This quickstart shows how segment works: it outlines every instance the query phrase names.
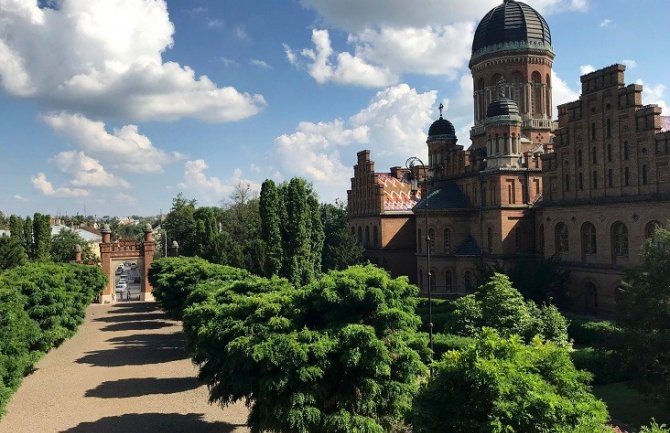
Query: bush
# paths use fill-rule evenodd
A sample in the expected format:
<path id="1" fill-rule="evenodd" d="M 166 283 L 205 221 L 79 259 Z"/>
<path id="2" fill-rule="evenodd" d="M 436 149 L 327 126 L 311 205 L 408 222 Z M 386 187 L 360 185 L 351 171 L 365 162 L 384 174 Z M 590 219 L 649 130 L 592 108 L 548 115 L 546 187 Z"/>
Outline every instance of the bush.
<path id="1" fill-rule="evenodd" d="M 446 352 L 454 350 L 463 350 L 474 342 L 473 338 L 450 334 L 437 333 L 433 335 L 434 341 L 434 359 L 439 360 Z"/>
<path id="2" fill-rule="evenodd" d="M 214 264 L 197 257 L 174 257 L 170 258 L 163 258 L 153 261 L 149 273 L 149 280 L 153 287 L 153 294 L 168 316 L 176 320 L 181 320 L 188 295 L 192 292 L 197 284 L 210 279 L 227 280 L 233 280 L 245 278 L 250 275 L 247 271 L 229 266 Z"/>
<path id="3" fill-rule="evenodd" d="M 661 425 L 657 424 L 653 419 L 651 423 L 649 426 L 643 426 L 641 429 L 639 433 L 670 433 L 670 429 L 664 424 Z"/>
<path id="4" fill-rule="evenodd" d="M 587 347 L 571 352 L 571 356 L 576 368 L 590 372 L 593 376 L 595 385 L 607 384 L 629 379 L 621 355 L 614 351 Z"/>
<path id="5" fill-rule="evenodd" d="M 14 268 L 0 275 L 0 415 L 2 413 L 11 393 L 17 388 L 24 375 L 29 372 L 40 356 L 73 334 L 84 319 L 86 308 L 96 294 L 106 286 L 106 278 L 99 268 L 78 265 L 46 263 L 33 263 Z"/>
<path id="6" fill-rule="evenodd" d="M 240 280 L 198 284 L 188 299 L 189 306 L 184 313 L 184 329 L 194 362 L 200 365 L 200 378 L 209 385 L 211 401 L 225 405 L 243 399 L 250 405 L 249 424 L 253 432 L 267 431 L 304 433 L 311 432 L 330 433 L 356 431 L 375 433 L 402 431 L 403 416 L 410 410 L 412 398 L 427 370 L 421 359 L 427 355 L 425 339 L 415 331 L 421 321 L 414 311 L 416 290 L 405 278 L 391 279 L 386 272 L 373 266 L 355 266 L 343 271 L 333 271 L 310 284 L 297 289 L 285 279 L 249 276 Z"/>
<path id="7" fill-rule="evenodd" d="M 508 432 L 545 433 L 604 432 L 604 425 L 608 418 L 605 405 L 590 393 L 587 383 L 590 377 L 588 373 L 577 371 L 571 361 L 567 349 L 550 342 L 545 343 L 538 338 L 533 339 L 530 345 L 525 345 L 518 335 L 508 339 L 502 338 L 492 329 L 486 328 L 475 342 L 463 350 L 450 352 L 436 366 L 434 376 L 423 388 L 416 399 L 412 419 L 415 433 L 493 433 Z"/>
<path id="8" fill-rule="evenodd" d="M 525 301 L 521 293 L 514 288 L 506 274 L 495 273 L 486 284 L 482 285 L 472 294 L 462 297 L 454 302 L 454 310 L 446 326 L 446 332 L 468 337 L 476 337 L 484 327 L 491 327 L 504 336 L 518 335 L 522 337 L 528 342 L 536 335 L 564 346 L 568 344 L 567 329 L 567 321 L 554 305 L 538 307 L 531 301 Z"/>
<path id="9" fill-rule="evenodd" d="M 625 334 L 624 330 L 613 323 L 608 321 L 596 321 L 573 317 L 570 321 L 568 328 L 568 334 L 575 344 L 581 346 L 595 347 L 603 349 L 619 349 L 625 346 Z"/>

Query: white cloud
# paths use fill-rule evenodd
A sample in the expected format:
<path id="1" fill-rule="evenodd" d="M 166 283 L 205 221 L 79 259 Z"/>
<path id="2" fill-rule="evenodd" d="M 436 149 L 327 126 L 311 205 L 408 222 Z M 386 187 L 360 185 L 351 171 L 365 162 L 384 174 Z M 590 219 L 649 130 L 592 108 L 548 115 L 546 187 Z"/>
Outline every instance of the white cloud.
<path id="1" fill-rule="evenodd" d="M 223 20 L 219 19 L 208 19 L 207 22 L 207 26 L 210 28 L 222 28 L 224 24 Z"/>
<path id="2" fill-rule="evenodd" d="M 367 63 L 362 59 L 345 52 L 336 55 L 332 49 L 328 30 L 315 30 L 311 32 L 314 49 L 304 49 L 299 53 L 310 62 L 307 68 L 309 73 L 317 82 L 322 83 L 331 81 L 340 84 L 350 84 L 371 87 L 382 87 L 396 82 L 398 78 L 386 68 L 377 67 Z M 289 51 L 286 53 L 290 60 Z"/>
<path id="3" fill-rule="evenodd" d="M 56 155 L 51 160 L 58 170 L 72 176 L 71 185 L 79 187 L 115 187 L 126 188 L 130 186 L 128 182 L 106 171 L 99 161 L 84 154 L 84 152 L 66 151 Z"/>
<path id="4" fill-rule="evenodd" d="M 81 115 L 62 112 L 43 116 L 44 121 L 55 131 L 64 136 L 74 145 L 81 149 L 86 153 L 102 160 L 104 164 L 116 169 L 134 172 L 149 172 L 154 173 L 163 171 L 163 165 L 184 156 L 179 154 L 170 155 L 154 147 L 149 138 L 139 133 L 137 126 L 129 124 L 113 130 L 111 133 L 106 131 L 104 122 L 91 120 Z"/>
<path id="5" fill-rule="evenodd" d="M 171 61 L 164 62 L 161 54 L 172 47 L 174 27 L 169 19 L 166 2 L 161 0 L 59 0 L 57 8 L 40 8 L 37 1 L 13 0 L 0 0 L 0 81 L 3 88 L 11 95 L 35 100 L 49 108 L 84 113 L 88 116 L 110 115 L 136 120 L 172 120 L 187 117 L 213 122 L 234 121 L 254 115 L 266 105 L 262 96 L 242 93 L 232 87 L 219 87 L 206 76 L 197 76 L 191 68 Z"/>
<path id="6" fill-rule="evenodd" d="M 241 40 L 248 40 L 250 39 L 248 34 L 245 29 L 241 26 L 237 26 L 234 31 L 235 37 Z"/>
<path id="7" fill-rule="evenodd" d="M 656 104 L 662 108 L 663 115 L 670 115 L 670 109 L 665 99 L 665 92 L 667 88 L 664 84 L 645 84 L 642 79 L 638 79 L 635 83 L 643 86 L 643 93 L 642 95 L 644 104 Z"/>
<path id="8" fill-rule="evenodd" d="M 20 195 L 16 194 L 12 197 L 16 200 L 24 203 L 29 201 L 28 199 Z"/>
<path id="9" fill-rule="evenodd" d="M 251 65 L 260 67 L 261 68 L 266 69 L 270 69 L 272 68 L 271 65 L 266 62 L 262 60 L 256 59 L 251 59 L 250 62 Z"/>
<path id="10" fill-rule="evenodd" d="M 67 198 L 68 197 L 83 197 L 89 195 L 89 191 L 85 189 L 62 187 L 55 188 L 51 182 L 47 180 L 45 173 L 39 173 L 31 179 L 34 188 L 40 191 L 43 195 L 51 197 Z"/>
<path id="11" fill-rule="evenodd" d="M 261 172 L 261 168 L 256 164 L 255 163 L 251 163 L 250 166 L 250 171 L 257 174 Z"/>
<path id="12" fill-rule="evenodd" d="M 589 64 L 585 65 L 580 66 L 580 75 L 585 75 L 595 71 L 596 69 L 595 67 Z"/>
<path id="13" fill-rule="evenodd" d="M 603 20 L 602 20 L 599 25 L 600 28 L 605 28 L 609 26 L 613 21 L 611 19 L 607 18 Z"/>
<path id="14" fill-rule="evenodd" d="M 249 188 L 249 190 L 256 193 L 260 191 L 260 185 L 254 181 L 242 179 L 242 173 L 240 169 L 235 169 L 230 179 L 224 182 L 218 176 L 209 176 L 204 172 L 209 168 L 203 159 L 186 161 L 184 168 L 184 181 L 178 185 L 181 188 L 188 189 L 198 194 L 198 200 L 209 204 L 216 203 L 229 198 L 239 184 Z"/>
<path id="15" fill-rule="evenodd" d="M 404 83 L 380 91 L 373 97 L 368 106 L 345 121 L 338 119 L 328 122 L 301 122 L 294 133 L 281 135 L 275 139 L 275 150 L 285 172 L 306 177 L 323 188 L 342 188 L 346 186 L 351 175 L 351 167 L 343 163 L 341 152 L 346 152 L 348 159 L 364 147 L 372 150 L 381 165 L 393 159 L 393 164 L 403 163 L 396 158 L 414 155 L 424 155 L 426 150 L 425 140 L 427 128 L 433 118 L 433 108 L 436 98 L 436 92 L 432 91 L 419 93 Z"/>
<path id="16" fill-rule="evenodd" d="M 501 0 L 470 0 L 465 8 L 461 0 L 424 0 L 418 5 L 414 2 L 403 0 L 387 0 L 381 3 L 377 0 L 300 0 L 304 6 L 316 10 L 327 23 L 341 28 L 351 32 L 358 32 L 370 27 L 386 26 L 397 27 L 423 27 L 427 25 L 443 25 L 447 20 L 451 22 L 474 21 L 481 19 L 489 10 L 501 4 Z M 529 0 L 526 2 L 542 14 L 548 14 L 569 11 L 585 11 L 588 7 L 588 0 Z"/>
<path id="17" fill-rule="evenodd" d="M 622 64 L 623 64 L 629 69 L 633 69 L 637 67 L 637 63 L 635 60 L 629 59 L 626 59 L 622 60 Z"/>
<path id="18" fill-rule="evenodd" d="M 291 65 L 296 65 L 296 64 L 298 60 L 297 55 L 295 51 L 291 49 L 291 47 L 285 43 L 282 43 L 287 59 Z"/>
<path id="19" fill-rule="evenodd" d="M 565 103 L 574 101 L 579 99 L 580 95 L 579 92 L 574 90 L 552 70 L 552 101 L 553 105 L 552 109 L 555 110 L 555 106 L 556 107 Z M 554 110 L 553 117 L 557 119 L 557 114 Z"/>
<path id="20" fill-rule="evenodd" d="M 130 195 L 123 192 L 118 192 L 115 196 L 116 201 L 123 204 L 127 206 L 133 206 L 137 204 L 137 200 L 135 197 L 131 196 Z"/>

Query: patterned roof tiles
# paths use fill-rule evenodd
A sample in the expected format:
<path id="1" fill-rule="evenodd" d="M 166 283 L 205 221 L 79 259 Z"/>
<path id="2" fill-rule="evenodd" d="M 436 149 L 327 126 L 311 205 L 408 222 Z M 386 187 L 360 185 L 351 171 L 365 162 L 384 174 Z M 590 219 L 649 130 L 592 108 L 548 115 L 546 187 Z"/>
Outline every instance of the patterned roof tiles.
<path id="1" fill-rule="evenodd" d="M 417 198 L 420 198 L 420 191 L 416 197 L 412 194 L 410 183 L 404 179 L 400 180 L 388 173 L 376 173 L 375 177 L 377 184 L 383 187 L 384 201 L 383 211 L 411 211 L 418 201 Z"/>

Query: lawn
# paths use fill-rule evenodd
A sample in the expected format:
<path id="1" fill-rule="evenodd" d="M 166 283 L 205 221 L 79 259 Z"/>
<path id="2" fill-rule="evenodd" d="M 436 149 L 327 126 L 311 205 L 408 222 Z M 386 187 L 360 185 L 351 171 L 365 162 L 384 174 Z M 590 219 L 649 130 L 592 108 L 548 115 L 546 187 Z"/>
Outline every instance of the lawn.
<path id="1" fill-rule="evenodd" d="M 593 393 L 607 404 L 610 415 L 613 419 L 621 422 L 631 427 L 637 431 L 641 426 L 649 423 L 651 418 L 655 418 L 657 422 L 662 423 L 670 424 L 670 409 L 659 402 L 649 400 L 642 394 L 628 385 L 628 382 L 620 382 L 605 385 L 593 386 Z"/>

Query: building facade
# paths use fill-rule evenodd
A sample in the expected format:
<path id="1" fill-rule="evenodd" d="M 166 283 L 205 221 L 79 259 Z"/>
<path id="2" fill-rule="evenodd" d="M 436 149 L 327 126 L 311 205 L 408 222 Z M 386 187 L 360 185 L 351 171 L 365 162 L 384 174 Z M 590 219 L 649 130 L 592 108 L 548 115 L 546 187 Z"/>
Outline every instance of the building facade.
<path id="1" fill-rule="evenodd" d="M 557 257 L 564 269 L 570 271 L 569 291 L 579 310 L 613 313 L 623 269 L 639 264 L 642 245 L 653 233 L 654 227 L 670 218 L 670 131 L 670 118 L 661 116 L 660 107 L 642 105 L 642 86 L 624 84 L 624 65 L 615 65 L 581 76 L 582 90 L 579 100 L 558 106 L 558 122 L 552 119 L 551 70 L 555 55 L 548 24 L 541 15 L 524 3 L 506 0 L 483 18 L 475 33 L 470 64 L 473 80 L 474 118 L 469 147 L 459 144 L 452 124 L 440 114 L 427 133 L 428 160 L 417 174 L 395 167 L 388 173 L 376 173 L 368 151 L 359 152 L 349 197 L 349 224 L 366 250 L 369 258 L 395 275 L 407 275 L 426 292 L 430 284 L 434 295 L 459 296 L 474 288 L 484 267 L 507 270 L 534 260 Z M 403 193 L 402 223 L 387 208 L 384 197 L 392 193 L 380 179 L 395 179 Z M 402 248 L 394 249 L 381 240 L 382 227 L 393 227 L 396 223 L 402 230 L 386 230 L 386 235 L 402 232 Z M 414 194 L 410 180 L 413 175 L 420 181 L 420 188 Z"/>

